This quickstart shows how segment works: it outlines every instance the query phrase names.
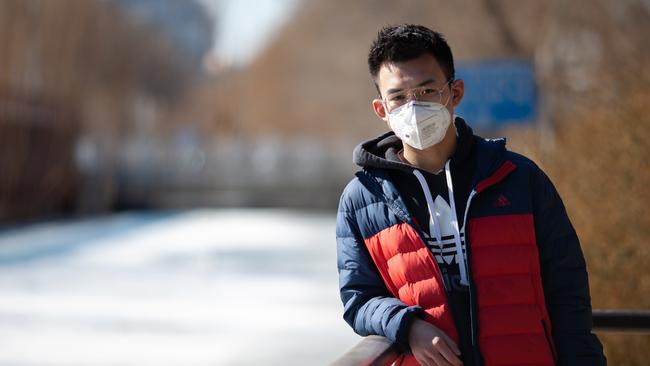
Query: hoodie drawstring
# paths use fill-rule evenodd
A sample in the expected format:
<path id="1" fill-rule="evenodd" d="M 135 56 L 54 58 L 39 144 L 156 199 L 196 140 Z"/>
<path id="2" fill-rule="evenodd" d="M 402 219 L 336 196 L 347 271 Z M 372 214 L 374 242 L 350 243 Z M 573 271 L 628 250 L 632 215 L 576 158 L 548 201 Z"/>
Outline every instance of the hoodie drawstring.
<path id="1" fill-rule="evenodd" d="M 448 190 L 451 213 L 450 218 L 453 231 L 456 252 L 456 256 L 459 267 L 461 279 L 461 284 L 467 286 L 469 285 L 465 256 L 463 252 L 458 221 L 457 216 L 453 191 L 453 187 L 450 168 L 450 159 L 445 164 L 445 173 Z M 440 223 L 436 213 L 433 199 L 428 185 L 422 173 L 418 170 L 414 168 L 413 173 L 418 180 L 423 190 L 427 204 L 430 217 L 429 223 L 430 235 L 434 235 L 440 248 L 442 248 L 442 235 Z"/>

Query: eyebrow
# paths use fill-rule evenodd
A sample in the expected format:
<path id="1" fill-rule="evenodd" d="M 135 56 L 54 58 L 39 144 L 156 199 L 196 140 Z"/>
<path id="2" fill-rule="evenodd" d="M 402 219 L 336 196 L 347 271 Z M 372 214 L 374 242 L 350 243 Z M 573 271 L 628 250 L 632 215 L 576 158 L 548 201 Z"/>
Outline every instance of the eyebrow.
<path id="1" fill-rule="evenodd" d="M 416 87 L 420 87 L 426 85 L 435 83 L 435 79 L 434 78 L 430 78 L 418 84 Z M 386 91 L 386 94 L 391 94 L 397 92 L 403 91 L 403 89 L 397 88 L 391 88 Z"/>

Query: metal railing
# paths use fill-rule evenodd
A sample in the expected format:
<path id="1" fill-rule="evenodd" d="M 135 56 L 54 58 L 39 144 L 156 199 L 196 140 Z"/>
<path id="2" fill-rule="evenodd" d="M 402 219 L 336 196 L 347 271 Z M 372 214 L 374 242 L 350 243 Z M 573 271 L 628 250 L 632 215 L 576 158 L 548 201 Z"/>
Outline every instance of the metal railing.
<path id="1" fill-rule="evenodd" d="M 397 346 L 384 337 L 378 336 L 369 336 L 364 338 L 351 349 L 330 365 L 333 366 L 389 366 L 401 355 Z M 593 318 L 593 329 L 596 331 L 608 331 L 629 332 L 650 333 L 650 310 L 608 310 L 595 310 L 592 312 Z"/>
<path id="2" fill-rule="evenodd" d="M 650 333 L 650 310 L 616 310 L 602 309 L 600 310 L 594 310 L 592 313 L 594 326 L 592 327 L 597 331 L 612 331 L 629 332 Z"/>

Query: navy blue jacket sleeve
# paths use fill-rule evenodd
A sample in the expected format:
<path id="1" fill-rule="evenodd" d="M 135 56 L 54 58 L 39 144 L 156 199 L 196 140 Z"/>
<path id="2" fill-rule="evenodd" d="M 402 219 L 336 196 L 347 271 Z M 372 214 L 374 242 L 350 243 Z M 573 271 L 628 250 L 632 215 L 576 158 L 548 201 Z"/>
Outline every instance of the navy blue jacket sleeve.
<path id="1" fill-rule="evenodd" d="M 575 231 L 569 219 L 562 201 L 551 181 L 540 169 L 533 176 L 534 208 L 535 228 L 540 255 L 541 271 L 545 297 L 552 327 L 552 336 L 556 346 L 559 366 L 592 366 L 607 365 L 600 340 L 591 332 L 592 325 L 591 304 L 585 260 Z"/>
<path id="2" fill-rule="evenodd" d="M 351 325 L 354 331 L 361 336 L 374 335 L 384 336 L 391 341 L 397 343 L 403 351 L 408 351 L 408 332 L 410 324 L 415 316 L 423 317 L 423 309 L 418 306 L 408 306 L 391 295 L 385 285 L 366 247 L 360 232 L 351 200 L 346 190 L 341 199 L 337 216 L 336 236 L 337 240 L 337 256 L 340 294 L 344 307 L 344 320 Z"/>

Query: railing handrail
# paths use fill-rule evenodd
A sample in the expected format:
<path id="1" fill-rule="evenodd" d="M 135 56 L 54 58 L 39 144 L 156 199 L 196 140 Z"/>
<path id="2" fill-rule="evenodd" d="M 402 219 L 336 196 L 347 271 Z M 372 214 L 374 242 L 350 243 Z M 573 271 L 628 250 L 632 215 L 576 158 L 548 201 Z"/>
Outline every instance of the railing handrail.
<path id="1" fill-rule="evenodd" d="M 333 363 L 330 366 L 389 366 L 399 357 L 400 353 L 396 344 L 390 342 L 386 337 L 372 335 L 365 337 L 353 347 Z"/>
<path id="2" fill-rule="evenodd" d="M 400 356 L 400 352 L 397 346 L 384 337 L 378 336 L 366 336 L 351 349 L 330 365 L 333 366 L 389 366 Z M 593 327 L 594 331 L 610 331 L 631 332 L 650 333 L 650 310 L 628 309 L 600 309 L 592 311 Z"/>
<path id="3" fill-rule="evenodd" d="M 593 329 L 597 331 L 613 331 L 650 333 L 650 310 L 630 309 L 598 309 L 592 311 L 593 325 Z"/>

